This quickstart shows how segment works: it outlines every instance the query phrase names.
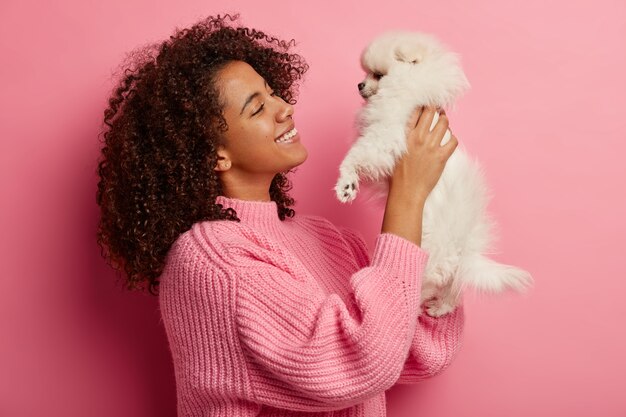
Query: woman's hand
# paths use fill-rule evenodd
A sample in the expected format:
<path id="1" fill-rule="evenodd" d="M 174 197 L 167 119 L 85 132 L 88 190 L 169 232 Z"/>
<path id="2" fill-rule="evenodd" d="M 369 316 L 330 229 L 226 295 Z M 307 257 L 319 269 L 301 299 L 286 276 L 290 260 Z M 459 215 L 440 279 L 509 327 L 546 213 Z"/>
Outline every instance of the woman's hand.
<path id="1" fill-rule="evenodd" d="M 407 125 L 407 152 L 396 164 L 393 175 L 390 179 L 390 190 L 395 187 L 401 189 L 401 194 L 405 194 L 409 198 L 415 198 L 425 200 L 439 180 L 448 159 L 458 145 L 457 139 L 452 133 L 450 139 L 444 146 L 440 145 L 449 125 L 448 119 L 444 111 L 440 109 L 440 116 L 432 131 L 429 130 L 437 109 L 430 106 L 428 107 L 418 107 L 412 114 Z"/>
<path id="2" fill-rule="evenodd" d="M 407 152 L 396 164 L 393 175 L 389 180 L 389 190 L 381 232 L 386 233 L 393 233 L 411 241 L 417 245 L 421 245 L 423 213 L 426 199 L 440 178 L 447 160 L 459 143 L 453 134 L 445 146 L 440 145 L 448 127 L 448 121 L 443 110 L 432 132 L 430 129 L 436 109 L 431 107 L 424 109 L 420 107 L 412 115 L 408 123 L 407 140 Z"/>

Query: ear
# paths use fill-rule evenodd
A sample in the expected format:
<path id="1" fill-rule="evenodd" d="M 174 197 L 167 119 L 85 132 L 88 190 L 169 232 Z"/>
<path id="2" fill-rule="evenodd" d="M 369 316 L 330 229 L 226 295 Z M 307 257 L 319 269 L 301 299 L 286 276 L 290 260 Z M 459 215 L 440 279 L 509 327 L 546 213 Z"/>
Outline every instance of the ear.
<path id="1" fill-rule="evenodd" d="M 401 62 L 404 62 L 416 64 L 422 61 L 423 58 L 421 53 L 415 45 L 407 44 L 401 44 L 395 47 L 394 54 L 395 59 Z"/>
<path id="2" fill-rule="evenodd" d="M 216 171 L 227 171 L 232 166 L 232 162 L 228 154 L 224 148 L 223 147 L 219 147 L 216 152 L 218 157 L 217 164 L 214 169 Z"/>

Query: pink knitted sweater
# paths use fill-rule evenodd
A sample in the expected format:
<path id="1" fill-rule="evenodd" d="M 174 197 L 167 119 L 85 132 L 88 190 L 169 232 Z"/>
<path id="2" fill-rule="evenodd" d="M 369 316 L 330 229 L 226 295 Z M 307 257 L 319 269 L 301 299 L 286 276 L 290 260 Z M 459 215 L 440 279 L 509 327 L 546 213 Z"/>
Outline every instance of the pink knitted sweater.
<path id="1" fill-rule="evenodd" d="M 276 202 L 238 200 L 219 196 L 216 202 L 235 209 L 241 222 L 224 220 L 199 222 L 177 239 L 168 253 L 160 285 L 160 309 L 174 364 L 179 416 L 316 416 L 385 417 L 385 391 L 397 383 L 415 383 L 438 374 L 452 362 L 461 345 L 464 322 L 463 304 L 452 312 L 436 319 L 420 312 L 419 299 L 422 275 L 429 255 L 414 243 L 388 232 L 378 235 L 371 259 L 363 239 L 351 229 L 337 227 L 322 217 L 298 214 L 283 221 L 278 219 Z"/>

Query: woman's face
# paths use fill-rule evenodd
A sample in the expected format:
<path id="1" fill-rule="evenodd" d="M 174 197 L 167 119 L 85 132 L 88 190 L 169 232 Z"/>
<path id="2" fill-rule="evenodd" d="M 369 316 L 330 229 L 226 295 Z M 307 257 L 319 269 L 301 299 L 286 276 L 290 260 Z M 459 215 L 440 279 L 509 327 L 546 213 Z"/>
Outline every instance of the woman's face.
<path id="1" fill-rule="evenodd" d="M 295 108 L 273 92 L 272 88 L 248 63 L 241 61 L 232 61 L 218 73 L 217 86 L 224 104 L 223 113 L 229 129 L 224 133 L 225 147 L 219 154 L 226 156 L 231 163 L 230 167 L 226 170 L 230 175 L 244 180 L 257 175 L 268 174 L 271 180 L 276 173 L 284 172 L 303 163 L 309 154 L 300 141 L 299 133 L 292 137 L 290 142 L 277 143 L 276 139 L 295 128 L 292 116 Z"/>

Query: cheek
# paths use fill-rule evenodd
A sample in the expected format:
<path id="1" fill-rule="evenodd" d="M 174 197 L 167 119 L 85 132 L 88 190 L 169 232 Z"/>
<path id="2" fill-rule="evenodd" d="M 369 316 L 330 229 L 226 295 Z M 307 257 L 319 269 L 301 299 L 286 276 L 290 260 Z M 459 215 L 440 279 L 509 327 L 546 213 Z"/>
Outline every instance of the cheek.
<path id="1" fill-rule="evenodd" d="M 232 149 L 238 156 L 241 161 L 243 159 L 248 160 L 255 158 L 255 155 L 263 154 L 268 152 L 270 148 L 274 145 L 273 140 L 273 130 L 269 130 L 267 127 L 257 126 L 255 128 L 243 129 L 236 133 L 236 143 L 234 143 Z"/>

